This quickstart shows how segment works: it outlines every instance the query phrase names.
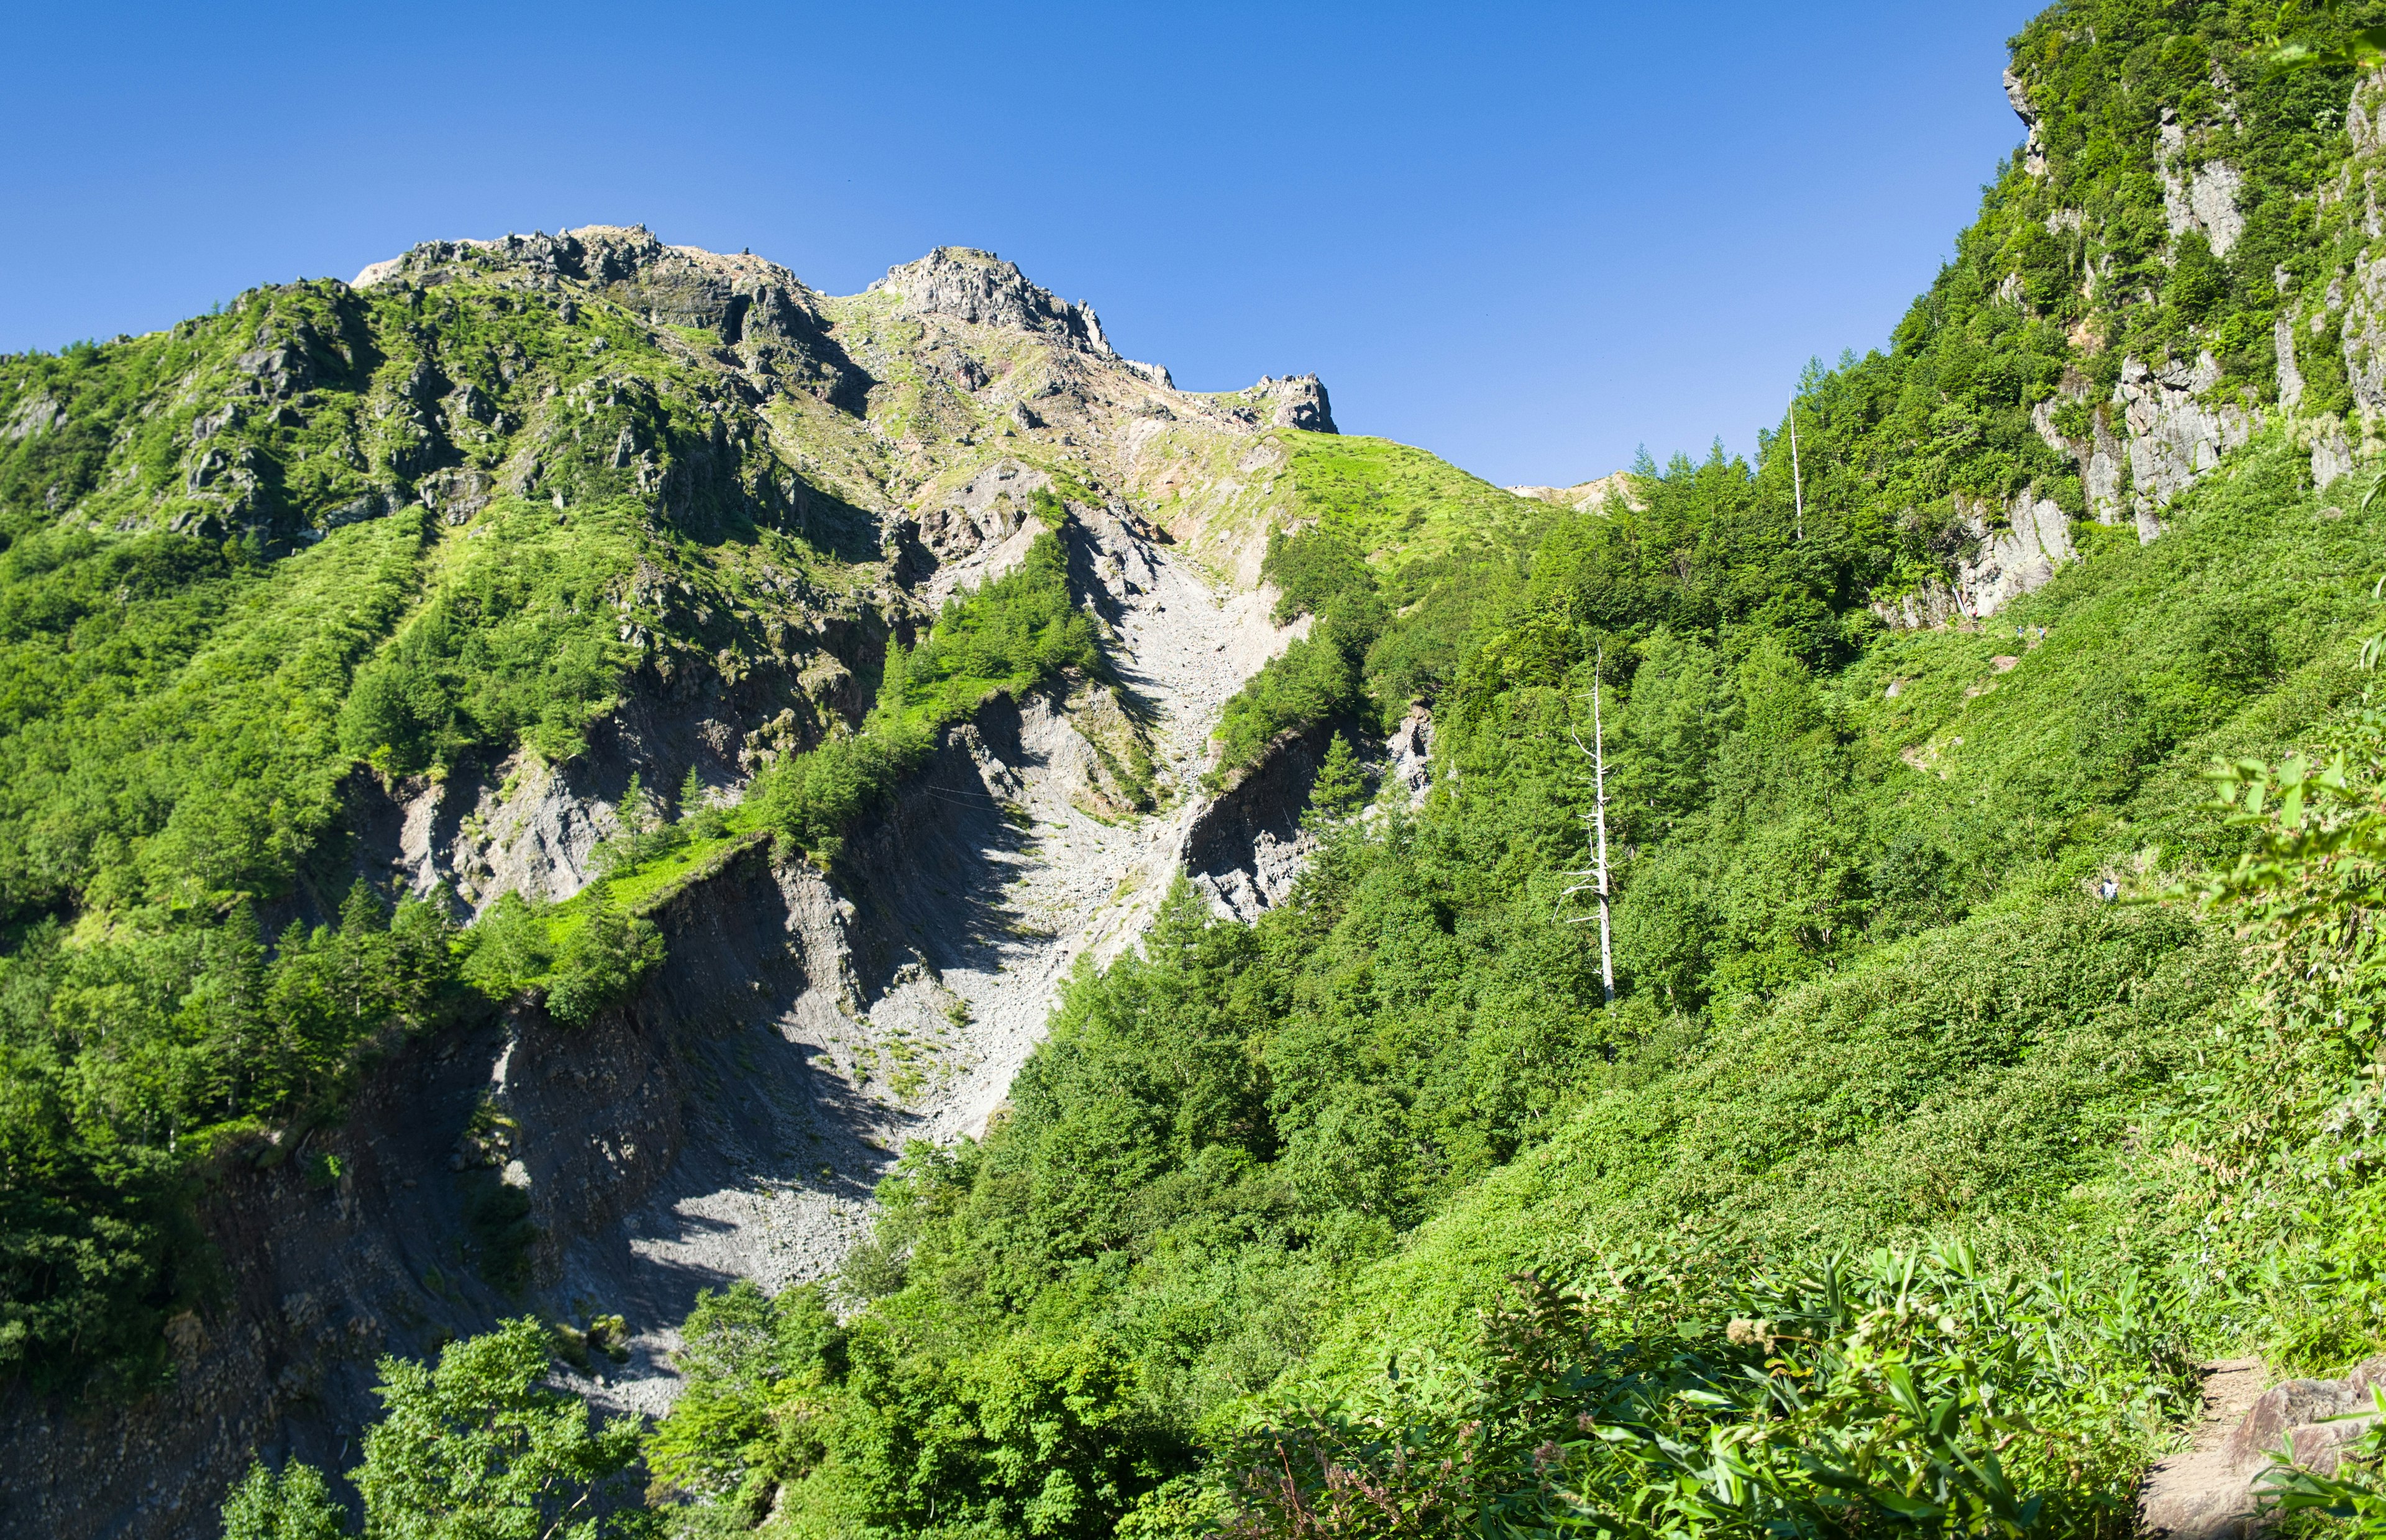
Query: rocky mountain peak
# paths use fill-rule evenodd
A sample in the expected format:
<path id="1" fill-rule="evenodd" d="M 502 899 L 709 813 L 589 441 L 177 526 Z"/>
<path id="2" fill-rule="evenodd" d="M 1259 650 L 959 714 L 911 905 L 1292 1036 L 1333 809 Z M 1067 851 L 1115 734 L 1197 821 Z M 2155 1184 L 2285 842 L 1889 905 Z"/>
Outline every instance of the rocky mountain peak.
<path id="1" fill-rule="evenodd" d="M 1115 356 L 1090 305 L 1064 301 L 1025 278 L 1016 265 L 989 252 L 945 245 L 920 259 L 890 269 L 886 276 L 870 287 L 897 294 L 908 311 L 948 317 L 964 322 L 1040 333 L 1100 357 Z"/>
<path id="2" fill-rule="evenodd" d="M 1314 372 L 1280 378 L 1263 375 L 1255 390 L 1275 404 L 1274 425 L 1325 433 L 1339 432 L 1332 418 L 1327 390 Z"/>
<path id="3" fill-rule="evenodd" d="M 644 226 L 593 225 L 554 233 L 423 242 L 396 258 L 371 264 L 358 273 L 352 285 L 361 289 L 396 282 L 427 286 L 464 278 L 510 277 L 544 287 L 565 282 L 581 284 L 646 315 L 652 323 L 717 329 L 734 342 L 751 318 L 774 336 L 805 337 L 820 332 L 821 322 L 812 291 L 785 267 L 747 254 L 723 254 L 664 244 Z"/>

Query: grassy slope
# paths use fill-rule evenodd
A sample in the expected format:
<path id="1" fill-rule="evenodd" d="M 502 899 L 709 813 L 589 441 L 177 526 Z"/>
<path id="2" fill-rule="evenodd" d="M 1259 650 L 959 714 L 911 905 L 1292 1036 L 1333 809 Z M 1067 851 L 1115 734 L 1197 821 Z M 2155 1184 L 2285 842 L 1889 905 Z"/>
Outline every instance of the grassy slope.
<path id="1" fill-rule="evenodd" d="M 1515 496 L 1422 450 L 1381 438 L 1334 435 L 1286 430 L 1278 436 L 1291 450 L 1289 470 L 1295 488 L 1294 517 L 1315 520 L 1350 539 L 1382 567 L 1394 570 L 1433 557 L 1523 543 L 1548 520 L 1547 506 Z"/>
<path id="2" fill-rule="evenodd" d="M 2355 691 L 2357 638 L 2378 620 L 2367 592 L 2386 511 L 2299 489 L 2292 448 L 2273 442 L 2252 449 L 2180 507 L 2172 530 L 2152 546 L 2113 548 L 1974 632 L 1946 631 L 1885 637 L 1837 682 L 1838 708 L 1855 743 L 1888 780 L 1931 774 L 2010 818 L 2038 820 L 2037 851 L 1974 919 L 1875 952 L 1769 1001 L 1723 1008 L 1704 1037 L 1661 1036 L 1605 1073 L 1588 1103 L 1548 1144 L 1467 1192 L 1355 1285 L 1304 1373 L 1339 1382 L 1378 1374 L 1391 1347 L 1464 1349 L 1480 1310 L 1515 1271 L 1687 1227 L 1728 1254 L 1775 1257 L 1961 1233 L 1989 1251 L 2091 1268 L 2162 1254 L 2173 1225 L 2131 1136 L 2230 996 L 2239 969 L 2224 935 L 2176 908 L 2106 908 L 2087 894 L 2091 876 L 2110 870 L 2142 894 L 2182 863 L 2221 859 L 2232 846 L 2199 780 L 2215 757 L 2280 756 L 2318 732 Z M 2069 770 L 2116 733 L 2154 745 L 2136 788 L 2109 804 L 2078 796 Z M 2214 679 L 2214 636 L 2221 627 L 2255 641 L 2266 670 L 2252 690 Z"/>

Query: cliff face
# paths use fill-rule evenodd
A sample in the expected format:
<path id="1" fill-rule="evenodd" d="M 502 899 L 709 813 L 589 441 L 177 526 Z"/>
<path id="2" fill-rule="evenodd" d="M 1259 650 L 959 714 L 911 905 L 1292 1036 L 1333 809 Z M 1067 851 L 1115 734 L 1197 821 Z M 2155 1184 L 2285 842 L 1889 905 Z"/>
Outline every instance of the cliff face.
<path id="1" fill-rule="evenodd" d="M 2280 434 L 2307 454 L 2313 481 L 2326 487 L 2375 450 L 2386 404 L 2378 348 L 2380 119 L 2386 81 L 2339 69 L 2282 69 L 2269 60 L 2277 40 L 2216 6 L 2159 17 L 2100 0 L 2072 0 L 2035 18 L 2016 39 L 2004 87 L 2027 134 L 1946 270 L 1898 332 L 1897 348 L 1918 366 L 1906 382 L 1953 407 L 1935 443 L 1953 471 L 1904 514 L 1933 527 L 1945 578 L 1914 584 L 1875 607 L 1894 625 L 1987 617 L 2095 543 L 2072 534 L 2083 519 L 2156 540 L 2192 488 L 2256 436 Z M 2003 417 L 2026 412 L 2029 443 Z"/>

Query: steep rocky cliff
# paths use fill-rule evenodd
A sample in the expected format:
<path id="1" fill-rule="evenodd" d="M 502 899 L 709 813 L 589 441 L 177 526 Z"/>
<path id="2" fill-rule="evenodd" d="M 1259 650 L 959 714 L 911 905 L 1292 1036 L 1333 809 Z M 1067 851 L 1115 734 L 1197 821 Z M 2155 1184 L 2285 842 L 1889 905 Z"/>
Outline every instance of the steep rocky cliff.
<path id="1" fill-rule="evenodd" d="M 1940 453 L 1964 462 L 1940 540 L 1945 570 L 1875 606 L 1892 625 L 1924 625 L 1991 615 L 2014 595 L 2042 584 L 2082 546 L 2072 527 L 2082 519 L 2156 540 L 2181 497 L 2234 450 L 2266 433 L 2284 434 L 2307 453 L 2313 480 L 2323 487 L 2351 471 L 2386 418 L 2386 374 L 2379 367 L 2377 180 L 2386 81 L 2275 68 L 2266 38 L 2221 25 L 2192 31 L 2061 6 L 2036 19 L 2019 40 L 2004 87 L 2028 135 L 1956 262 L 1901 332 L 1907 347 L 1964 308 L 1970 351 L 1938 343 L 1935 372 L 1971 385 L 1979 369 L 2013 369 L 2031 430 L 2057 459 L 2031 475 L 2028 447 L 1963 438 L 1966 429 L 1950 422 Z M 1984 281 L 2002 319 L 1985 326 L 1967 284 Z M 2041 326 L 2051 345 L 2022 340 Z"/>

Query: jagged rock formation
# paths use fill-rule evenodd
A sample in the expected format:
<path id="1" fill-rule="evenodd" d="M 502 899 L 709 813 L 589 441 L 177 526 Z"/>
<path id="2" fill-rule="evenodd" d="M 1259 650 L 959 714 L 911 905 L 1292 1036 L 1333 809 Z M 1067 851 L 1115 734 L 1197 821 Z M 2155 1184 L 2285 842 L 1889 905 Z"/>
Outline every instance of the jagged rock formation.
<path id="1" fill-rule="evenodd" d="M 2043 586 L 2074 555 L 2070 520 L 2056 503 L 2023 493 L 2003 507 L 1960 497 L 1962 548 L 1954 561 L 1952 584 L 1929 582 L 1893 600 L 1875 601 L 1872 610 L 1892 628 L 1911 630 L 1940 626 L 1955 620 L 1990 618 L 2015 598 Z"/>
<path id="2" fill-rule="evenodd" d="M 2159 127 L 2157 158 L 2168 232 L 2174 239 L 2192 230 L 2204 233 L 2215 256 L 2225 257 L 2243 232 L 2244 217 L 2238 204 L 2244 182 L 2238 169 L 2224 159 L 2204 157 L 2200 146 L 2191 149 L 2188 131 L 2173 108 L 2164 107 Z M 2234 127 L 2236 113 L 2227 81 L 2216 75 L 2214 83 L 2220 106 L 2220 121 Z"/>
<path id="3" fill-rule="evenodd" d="M 1275 404 L 1269 421 L 1275 426 L 1328 433 L 1337 432 L 1325 387 L 1314 373 L 1280 378 L 1263 376 L 1256 388 L 1258 393 Z"/>
<path id="4" fill-rule="evenodd" d="M 2054 400 L 2040 403 L 2032 417 L 2043 439 L 2078 467 L 2091 515 L 2104 523 L 2133 523 L 2143 541 L 2158 536 L 2165 510 L 2226 454 L 2278 422 L 2309 448 L 2313 480 L 2323 487 L 2351 471 L 2361 446 L 2374 443 L 2386 411 L 2386 259 L 2380 255 L 2379 183 L 2386 172 L 2386 72 L 2374 71 L 2356 85 L 2344 115 L 2349 157 L 2316 197 L 2319 212 L 2350 207 L 2360 251 L 2329 273 L 2317 296 L 2284 308 L 2272 326 L 2277 387 L 2268 400 L 2225 376 L 2211 350 L 2166 360 L 2125 357 L 2110 394 L 2097 402 L 2084 432 L 2066 434 L 2056 424 L 2056 407 L 2094 394 L 2085 374 L 2067 373 Z M 2172 246 L 2190 234 L 2201 235 L 2216 257 L 2234 250 L 2245 229 L 2243 171 L 2221 154 L 2239 121 L 2235 89 L 2215 70 L 2209 120 L 2191 124 L 2165 106 L 2157 128 L 2154 158 Z M 2020 78 L 2007 71 L 2007 94 L 2029 131 L 2025 158 L 2033 174 L 2045 174 L 2038 121 Z M 2066 209 L 2049 222 L 2058 234 L 2080 228 L 2079 211 Z M 2314 381 L 2342 380 L 2341 387 L 2317 388 Z M 2100 275 L 2091 269 L 2086 280 L 2092 294 Z M 2092 346 L 2092 332 L 2074 339 Z"/>
<path id="5" fill-rule="evenodd" d="M 966 323 L 1040 333 L 1065 346 L 1107 357 L 1115 357 L 1089 305 L 1063 301 L 1026 280 L 1016 266 L 989 253 L 957 247 L 939 247 L 923 258 L 893 269 L 870 287 L 898 295 L 908 313 L 949 317 Z"/>

